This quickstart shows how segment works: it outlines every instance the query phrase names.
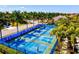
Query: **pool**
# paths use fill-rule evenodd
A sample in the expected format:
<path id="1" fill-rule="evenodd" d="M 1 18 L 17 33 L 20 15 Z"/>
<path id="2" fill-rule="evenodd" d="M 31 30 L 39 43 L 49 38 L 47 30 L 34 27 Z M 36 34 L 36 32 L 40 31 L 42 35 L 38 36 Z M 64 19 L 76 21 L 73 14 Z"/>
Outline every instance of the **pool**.
<path id="1" fill-rule="evenodd" d="M 24 53 L 25 54 L 46 54 L 50 53 L 53 47 L 56 48 L 54 46 L 56 42 L 56 37 L 54 36 L 50 36 L 50 31 L 56 26 L 52 25 L 46 25 L 42 27 L 41 27 L 29 32 L 30 33 L 27 33 L 21 36 L 11 40 L 7 41 L 6 44 L 8 44 L 9 47 L 15 49 Z"/>

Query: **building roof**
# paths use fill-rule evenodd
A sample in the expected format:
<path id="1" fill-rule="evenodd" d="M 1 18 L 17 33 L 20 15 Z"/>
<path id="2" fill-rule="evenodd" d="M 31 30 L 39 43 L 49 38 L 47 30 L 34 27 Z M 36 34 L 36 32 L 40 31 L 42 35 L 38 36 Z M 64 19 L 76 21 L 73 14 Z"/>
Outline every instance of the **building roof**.
<path id="1" fill-rule="evenodd" d="M 53 18 L 55 21 L 56 21 L 60 19 L 61 18 L 67 19 L 67 17 L 65 16 L 60 15 Z"/>

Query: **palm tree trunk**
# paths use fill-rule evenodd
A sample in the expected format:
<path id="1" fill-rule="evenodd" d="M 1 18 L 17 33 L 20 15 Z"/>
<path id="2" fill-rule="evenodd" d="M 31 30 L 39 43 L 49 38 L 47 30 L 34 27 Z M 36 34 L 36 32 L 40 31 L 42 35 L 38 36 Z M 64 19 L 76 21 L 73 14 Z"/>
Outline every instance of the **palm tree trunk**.
<path id="1" fill-rule="evenodd" d="M 60 41 L 61 39 L 57 34 L 56 32 L 56 37 L 58 41 L 57 48 L 59 49 L 57 49 L 60 54 L 61 51 L 61 42 Z"/>
<path id="2" fill-rule="evenodd" d="M 19 32 L 18 23 L 17 21 L 17 34 Z"/>
<path id="3" fill-rule="evenodd" d="M 39 23 L 39 18 L 38 20 L 38 25 Z"/>
<path id="4" fill-rule="evenodd" d="M 42 22 L 43 25 L 43 20 L 41 20 Z"/>
<path id="5" fill-rule="evenodd" d="M 73 48 L 71 42 L 70 37 L 68 37 L 68 49 L 70 54 L 74 53 L 72 52 Z"/>
<path id="6" fill-rule="evenodd" d="M 76 44 L 75 46 L 76 42 L 76 37 L 74 40 L 74 53 L 77 53 Z"/>
<path id="7" fill-rule="evenodd" d="M 28 20 L 26 24 L 26 29 L 28 29 L 28 22 L 29 24 Z"/>
<path id="8" fill-rule="evenodd" d="M 34 19 L 33 21 L 33 27 L 34 25 Z"/>
<path id="9" fill-rule="evenodd" d="M 28 22 L 27 24 L 27 30 L 28 28 Z"/>
<path id="10" fill-rule="evenodd" d="M 62 46 L 62 42 L 60 41 L 61 39 L 58 35 L 57 39 L 58 37 L 58 42 L 59 54 L 61 52 Z"/>
<path id="11" fill-rule="evenodd" d="M 0 29 L 0 35 L 2 40 L 2 31 Z"/>

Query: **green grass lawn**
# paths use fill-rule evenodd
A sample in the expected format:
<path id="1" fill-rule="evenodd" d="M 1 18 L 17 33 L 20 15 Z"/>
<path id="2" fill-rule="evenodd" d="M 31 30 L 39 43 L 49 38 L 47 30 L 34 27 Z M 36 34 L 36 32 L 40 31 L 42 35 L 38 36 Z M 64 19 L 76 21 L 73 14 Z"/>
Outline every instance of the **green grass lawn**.
<path id="1" fill-rule="evenodd" d="M 1 44 L 0 45 L 0 54 L 3 54 L 1 53 L 6 54 L 23 54 L 23 53 L 13 49 L 8 47 Z"/>

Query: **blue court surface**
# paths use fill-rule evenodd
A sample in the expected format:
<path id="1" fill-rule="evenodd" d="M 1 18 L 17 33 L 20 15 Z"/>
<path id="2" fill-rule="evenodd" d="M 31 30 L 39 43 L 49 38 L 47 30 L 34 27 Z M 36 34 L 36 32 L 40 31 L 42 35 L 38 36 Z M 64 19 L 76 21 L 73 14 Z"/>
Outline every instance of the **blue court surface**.
<path id="1" fill-rule="evenodd" d="M 25 35 L 20 35 L 20 36 L 16 38 L 5 42 L 5 45 L 9 46 L 9 47 L 17 50 L 22 52 L 26 54 L 40 54 L 51 53 L 51 51 L 52 48 L 54 47 L 55 49 L 54 45 L 56 44 L 51 42 L 55 41 L 56 42 L 54 39 L 56 38 L 54 36 L 50 36 L 50 31 L 56 26 L 52 25 L 44 25 L 46 26 L 42 26 L 33 30 L 29 32 L 24 34 Z M 52 46 L 51 49 L 49 49 L 50 47 L 48 46 L 51 45 Z M 46 52 L 48 49 L 51 50 L 49 52 Z"/>

